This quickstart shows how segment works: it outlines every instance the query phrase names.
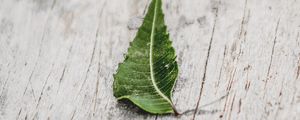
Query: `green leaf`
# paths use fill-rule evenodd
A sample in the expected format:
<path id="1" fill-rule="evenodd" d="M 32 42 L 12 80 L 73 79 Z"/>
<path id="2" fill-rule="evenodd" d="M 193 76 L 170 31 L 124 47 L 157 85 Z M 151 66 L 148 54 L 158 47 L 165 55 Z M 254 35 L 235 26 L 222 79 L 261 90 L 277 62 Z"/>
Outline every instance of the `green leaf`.
<path id="1" fill-rule="evenodd" d="M 131 101 L 136 105 L 142 109 L 148 112 L 155 114 L 177 113 L 173 104 L 171 100 L 173 88 L 177 78 L 178 74 L 178 64 L 177 66 L 175 51 L 171 44 L 167 30 L 167 28 L 164 22 L 164 15 L 162 9 L 162 0 L 152 0 L 147 13 L 144 19 L 143 23 L 139 29 L 135 38 L 130 44 L 130 47 L 123 63 L 119 64 L 117 72 L 114 76 L 114 83 L 113 85 L 114 95 L 118 100 L 127 99 Z"/>

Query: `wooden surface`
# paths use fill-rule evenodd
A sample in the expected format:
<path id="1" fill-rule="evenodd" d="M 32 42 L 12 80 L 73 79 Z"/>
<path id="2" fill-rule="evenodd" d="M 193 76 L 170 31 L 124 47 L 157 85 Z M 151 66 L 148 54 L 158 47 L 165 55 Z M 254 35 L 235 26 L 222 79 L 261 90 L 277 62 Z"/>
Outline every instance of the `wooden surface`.
<path id="1" fill-rule="evenodd" d="M 225 119 L 246 120 L 273 119 L 284 120 L 300 120 L 300 0 L 163 0 L 166 21 L 178 58 L 180 74 L 174 92 L 173 100 L 179 112 L 186 112 L 177 118 L 173 115 L 159 116 L 142 113 L 134 108 L 117 102 L 112 93 L 113 73 L 117 70 L 118 63 L 122 62 L 130 41 L 132 41 L 145 13 L 149 0 L 0 0 L 0 120 L 65 120 L 69 119 L 80 120 L 92 120 L 156 119 L 160 120 L 171 119 L 179 119 L 188 120 L 194 118 L 198 120 Z"/>

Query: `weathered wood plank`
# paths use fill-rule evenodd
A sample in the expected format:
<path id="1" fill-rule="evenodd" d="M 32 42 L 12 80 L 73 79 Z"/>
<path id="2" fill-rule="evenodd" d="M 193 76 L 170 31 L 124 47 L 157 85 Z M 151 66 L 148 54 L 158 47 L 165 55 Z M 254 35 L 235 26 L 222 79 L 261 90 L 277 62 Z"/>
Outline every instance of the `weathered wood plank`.
<path id="1" fill-rule="evenodd" d="M 180 74 L 175 88 L 173 100 L 179 112 L 186 112 L 182 116 L 176 117 L 172 115 L 162 116 L 150 115 L 139 112 L 135 109 L 117 102 L 112 93 L 113 75 L 127 50 L 143 17 L 150 0 L 88 0 L 84 1 L 78 0 L 0 0 L 0 119 L 12 120 L 17 119 L 56 119 L 60 120 L 71 119 L 166 119 L 284 119 L 300 119 L 300 71 L 300 0 L 209 0 L 164 0 L 164 9 L 166 22 L 177 54 L 180 67 Z"/>

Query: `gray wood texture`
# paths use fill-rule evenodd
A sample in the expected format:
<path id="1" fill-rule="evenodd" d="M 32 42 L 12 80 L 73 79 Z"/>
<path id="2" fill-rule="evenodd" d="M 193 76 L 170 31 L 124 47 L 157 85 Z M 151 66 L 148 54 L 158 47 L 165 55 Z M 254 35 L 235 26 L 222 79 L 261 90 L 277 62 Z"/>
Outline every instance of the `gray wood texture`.
<path id="1" fill-rule="evenodd" d="M 134 108 L 117 102 L 113 95 L 112 90 L 113 75 L 118 67 L 118 63 L 122 62 L 130 41 L 132 41 L 141 22 L 150 0 L 0 0 L 0 120 L 7 120 L 101 120 L 148 119 L 168 120 L 179 119 L 188 120 L 192 119 L 201 120 L 223 119 L 244 120 L 286 120 L 300 120 L 300 9 L 300 0 L 163 0 L 163 7 L 166 21 L 178 58 L 180 74 L 174 92 L 173 100 L 179 112 L 186 112 L 180 116 L 169 115 L 163 116 L 151 115 L 140 112 Z"/>

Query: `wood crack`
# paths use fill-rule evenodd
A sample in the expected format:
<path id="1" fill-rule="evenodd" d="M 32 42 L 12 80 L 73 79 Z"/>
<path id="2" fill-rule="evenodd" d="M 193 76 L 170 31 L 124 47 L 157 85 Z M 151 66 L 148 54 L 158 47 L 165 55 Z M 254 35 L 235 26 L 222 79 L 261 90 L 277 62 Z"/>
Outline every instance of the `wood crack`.
<path id="1" fill-rule="evenodd" d="M 21 107 L 18 113 L 17 118 L 16 120 L 19 120 L 19 118 L 22 112 L 22 108 Z"/>
<path id="2" fill-rule="evenodd" d="M 21 97 L 24 97 L 26 93 L 29 86 L 30 85 L 32 90 L 32 94 L 35 100 L 35 98 L 34 89 L 33 91 L 31 80 L 36 68 L 37 64 L 37 62 L 36 62 L 34 67 L 33 70 L 30 75 L 27 83 L 25 89 L 23 93 L 23 96 Z"/>
<path id="3" fill-rule="evenodd" d="M 217 89 L 215 93 L 216 95 L 217 90 L 218 90 L 221 79 L 223 67 L 224 67 L 224 63 L 226 56 L 227 46 L 225 46 L 223 54 L 223 57 L 221 66 L 219 74 L 218 79 L 216 86 Z"/>
<path id="4" fill-rule="evenodd" d="M 62 73 L 60 77 L 59 82 L 57 93 L 59 92 L 62 81 L 63 80 L 65 75 L 65 71 L 67 66 L 65 65 L 63 69 Z"/>
<path id="5" fill-rule="evenodd" d="M 99 58 L 98 65 L 97 74 L 98 72 L 96 83 L 95 95 L 94 99 L 93 112 L 93 117 L 95 115 L 97 104 L 96 105 L 97 101 L 98 95 L 99 84 L 100 78 L 100 74 L 101 70 L 100 69 L 101 66 L 100 61 L 101 55 L 101 51 L 99 51 Z M 95 37 L 96 41 L 97 41 L 99 34 L 99 26 L 96 31 L 96 33 Z M 95 44 L 97 44 L 96 42 Z"/>
<path id="6" fill-rule="evenodd" d="M 99 28 L 100 23 L 98 23 L 95 35 L 95 39 L 92 53 L 88 68 L 86 72 L 86 75 L 84 81 L 81 86 L 79 92 L 81 92 L 84 85 L 85 85 L 88 75 L 94 59 L 96 47 L 97 43 L 98 45 L 98 40 L 97 40 L 99 36 L 100 26 Z M 98 17 L 99 15 L 100 17 L 103 13 L 105 7 L 104 7 L 100 10 Z M 105 1 L 104 4 L 104 6 L 106 6 L 107 1 Z"/>
<path id="7" fill-rule="evenodd" d="M 206 80 L 207 70 L 208 62 L 210 57 L 211 47 L 213 42 L 215 31 L 217 18 L 218 18 L 219 7 L 220 1 L 219 1 L 218 5 L 215 11 L 215 17 L 213 26 L 211 35 L 208 49 L 205 63 L 204 67 L 204 71 L 201 84 L 200 91 L 197 102 L 194 113 L 192 119 L 193 120 L 195 119 L 197 111 L 198 111 L 199 104 L 203 93 L 204 85 Z"/>
<path id="8" fill-rule="evenodd" d="M 245 34 L 244 28 L 245 20 L 246 11 L 247 5 L 247 0 L 245 0 L 244 10 L 242 19 L 241 24 L 239 36 L 239 41 L 244 33 Z"/>
<path id="9" fill-rule="evenodd" d="M 92 115 L 94 116 L 96 112 L 97 104 L 98 92 L 99 94 L 98 90 L 99 91 L 100 78 L 101 70 L 101 61 L 100 63 L 101 59 L 100 60 L 101 56 L 101 50 L 99 50 L 99 58 L 98 63 L 97 74 L 98 72 L 96 83 L 95 95 L 94 100 L 93 110 L 93 114 Z M 95 37 L 96 42 L 99 36 L 100 28 L 99 26 L 101 22 L 99 20 L 98 25 L 95 36 Z M 102 7 L 99 13 L 99 16 L 102 16 L 103 12 L 105 7 L 104 7 Z M 105 1 L 104 4 L 104 6 L 106 6 L 107 1 Z"/>
<path id="10" fill-rule="evenodd" d="M 299 55 L 298 65 L 296 75 L 296 79 L 298 79 L 300 74 L 300 57 Z M 299 41 L 299 31 L 297 34 L 296 41 Z"/>
<path id="11" fill-rule="evenodd" d="M 73 112 L 70 120 L 73 120 L 75 116 L 76 112 L 76 110 L 73 111 L 75 112 Z"/>
<path id="12" fill-rule="evenodd" d="M 43 42 L 45 38 L 45 30 L 46 32 L 45 28 L 46 29 L 44 26 L 44 32 L 43 30 L 41 41 L 39 45 L 40 47 L 38 51 L 38 56 L 37 60 L 36 60 L 32 71 L 29 77 L 27 84 L 23 93 L 23 97 L 27 91 L 27 90 L 30 84 L 31 87 L 31 90 L 34 98 L 35 100 L 34 90 L 33 90 L 31 81 L 34 73 L 35 73 L 37 65 L 38 65 L 38 61 L 40 60 L 41 55 L 43 46 Z M 45 26 L 48 22 L 48 17 L 45 24 Z"/>
<path id="13" fill-rule="evenodd" d="M 65 76 L 65 73 L 66 69 L 68 66 L 67 62 L 70 58 L 73 46 L 74 42 L 73 42 L 70 48 L 69 48 L 66 62 L 63 68 L 63 70 L 59 80 L 59 86 L 58 84 L 57 94 L 60 90 L 60 87 L 63 80 Z"/>
<path id="14" fill-rule="evenodd" d="M 235 100 L 236 96 L 236 94 L 234 94 L 230 107 L 230 110 L 228 114 L 229 116 L 228 115 L 228 120 L 231 120 L 231 117 L 232 113 Z"/>
<path id="15" fill-rule="evenodd" d="M 97 74 L 98 72 L 96 84 L 95 94 L 94 103 L 93 111 L 93 115 L 94 117 L 96 110 L 97 106 L 96 102 L 97 103 L 98 94 L 99 88 L 100 74 L 101 70 L 100 69 L 101 64 L 100 66 L 100 61 L 99 59 L 98 65 L 98 69 Z M 101 52 L 100 53 L 101 55 Z"/>
<path id="16" fill-rule="evenodd" d="M 275 27 L 275 32 L 274 37 L 275 35 L 273 42 L 272 49 L 271 53 L 270 60 L 267 72 L 267 77 L 265 81 L 264 89 L 266 89 L 267 84 L 270 78 L 270 71 L 272 66 L 273 60 L 275 49 L 275 48 L 277 41 L 277 37 L 278 29 L 280 22 L 280 17 L 277 22 L 276 29 Z"/>
<path id="17" fill-rule="evenodd" d="M 39 45 L 40 47 L 38 51 L 38 56 L 37 61 L 36 61 L 32 72 L 31 73 L 29 78 L 27 84 L 23 93 L 23 98 L 24 96 L 27 91 L 29 85 L 31 86 L 31 90 L 35 101 L 35 97 L 34 90 L 32 87 L 32 82 L 31 84 L 32 77 L 35 72 L 38 62 L 42 54 L 41 55 L 42 51 L 43 45 L 45 39 L 46 31 L 46 27 L 44 27 L 48 24 L 50 12 L 52 11 L 56 3 L 56 0 L 53 0 L 52 6 L 48 14 L 47 15 L 46 21 L 44 25 L 42 36 L 41 41 Z"/>
<path id="18" fill-rule="evenodd" d="M 297 72 L 296 79 L 298 79 L 300 74 L 300 59 L 299 57 L 298 67 L 297 68 Z"/>
<path id="19" fill-rule="evenodd" d="M 85 78 L 82 84 L 81 85 L 79 92 L 81 92 L 83 87 L 86 83 L 88 76 L 88 75 L 90 71 L 90 69 L 92 65 L 94 59 L 96 46 L 97 44 L 97 39 L 98 35 L 99 27 L 97 29 L 96 38 L 94 42 L 93 50 L 91 56 L 91 57 L 88 68 L 85 74 Z"/>
<path id="20" fill-rule="evenodd" d="M 46 80 L 43 85 L 41 93 L 40 93 L 36 107 L 36 109 L 37 109 L 40 103 L 42 97 L 44 93 L 45 87 L 47 84 L 50 77 L 52 73 L 52 70 L 54 66 L 54 63 L 53 63 L 50 70 L 49 74 L 47 76 Z"/>

